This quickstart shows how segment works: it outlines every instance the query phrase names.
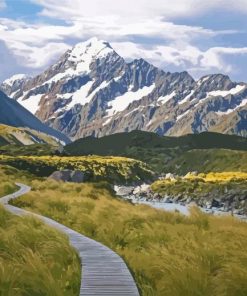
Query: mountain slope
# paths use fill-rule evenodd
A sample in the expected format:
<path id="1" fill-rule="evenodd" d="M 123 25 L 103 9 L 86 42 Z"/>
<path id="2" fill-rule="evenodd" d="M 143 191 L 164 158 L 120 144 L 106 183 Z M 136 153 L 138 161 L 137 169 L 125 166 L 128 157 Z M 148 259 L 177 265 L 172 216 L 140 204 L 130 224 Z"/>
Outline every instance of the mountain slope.
<path id="1" fill-rule="evenodd" d="M 215 131 L 246 136 L 247 84 L 232 82 L 229 77 L 221 74 L 209 75 L 195 81 L 187 72 L 177 73 L 164 72 L 142 59 L 138 59 L 128 63 L 116 53 L 109 43 L 94 38 L 79 44 L 66 52 L 55 64 L 50 66 L 46 71 L 35 77 L 19 81 L 19 89 L 14 86 L 18 84 L 12 79 L 12 86 L 8 83 L 8 94 L 44 122 L 74 139 L 93 135 L 101 136 L 134 130 L 142 130 L 155 132 L 161 135 L 167 135 L 178 136 L 190 133 L 199 133 L 205 131 Z M 6 82 L 1 87 L 6 89 Z"/>
<path id="2" fill-rule="evenodd" d="M 53 137 L 49 136 L 46 134 L 32 130 L 28 128 L 18 128 L 10 126 L 0 124 L 0 146 L 5 145 L 22 145 L 27 146 L 35 144 L 47 144 L 53 146 L 57 146 L 59 145 L 58 140 L 57 140 Z"/>
<path id="3" fill-rule="evenodd" d="M 78 140 L 64 147 L 65 152 L 70 155 L 91 155 L 89 154 L 123 156 L 138 159 L 147 163 L 156 173 L 175 173 L 183 174 L 192 170 L 205 171 L 209 168 L 213 171 L 232 170 L 246 171 L 247 147 L 247 139 L 232 135 L 225 135 L 214 133 L 191 134 L 179 137 L 165 137 L 152 133 L 140 131 L 134 131 L 129 133 L 116 134 L 100 138 L 96 138 L 90 137 Z"/>
<path id="4" fill-rule="evenodd" d="M 69 139 L 64 135 L 57 131 L 45 125 L 17 102 L 7 97 L 4 93 L 0 91 L 0 124 L 9 125 L 8 126 L 29 128 L 38 132 L 41 132 L 56 138 L 61 142 L 68 143 Z"/>
<path id="5" fill-rule="evenodd" d="M 104 155 L 114 155 L 123 153 L 126 149 L 136 147 L 149 149 L 150 148 L 170 148 L 172 149 L 179 148 L 183 150 L 202 149 L 212 149 L 216 148 L 238 150 L 242 150 L 247 151 L 247 139 L 233 135 L 226 135 L 215 133 L 207 132 L 199 134 L 190 134 L 179 137 L 174 137 L 160 136 L 156 134 L 142 131 L 131 131 L 133 132 L 115 134 L 99 138 L 89 137 L 80 139 L 69 144 L 64 147 L 65 151 L 73 155 L 85 155 L 89 154 Z"/>

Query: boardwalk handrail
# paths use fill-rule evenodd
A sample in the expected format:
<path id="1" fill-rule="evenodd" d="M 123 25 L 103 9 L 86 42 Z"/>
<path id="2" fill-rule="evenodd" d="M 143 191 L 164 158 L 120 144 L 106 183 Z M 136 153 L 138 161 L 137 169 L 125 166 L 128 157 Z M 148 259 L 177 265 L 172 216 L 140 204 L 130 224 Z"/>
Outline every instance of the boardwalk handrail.
<path id="1" fill-rule="evenodd" d="M 0 198 L 0 203 L 4 205 L 6 209 L 7 209 L 14 214 L 21 215 L 25 215 L 30 214 L 43 220 L 47 224 L 55 228 L 64 233 L 69 237 L 70 243 L 77 251 L 81 261 L 81 266 L 82 270 L 81 275 L 81 279 L 80 296 L 87 296 L 91 295 L 98 296 L 140 296 L 134 280 L 128 268 L 122 258 L 112 250 L 102 244 L 87 237 L 49 218 L 36 214 L 27 211 L 10 205 L 8 203 L 11 199 L 15 199 L 27 193 L 31 190 L 31 187 L 17 182 L 16 185 L 21 188 L 16 192 L 7 196 Z"/>

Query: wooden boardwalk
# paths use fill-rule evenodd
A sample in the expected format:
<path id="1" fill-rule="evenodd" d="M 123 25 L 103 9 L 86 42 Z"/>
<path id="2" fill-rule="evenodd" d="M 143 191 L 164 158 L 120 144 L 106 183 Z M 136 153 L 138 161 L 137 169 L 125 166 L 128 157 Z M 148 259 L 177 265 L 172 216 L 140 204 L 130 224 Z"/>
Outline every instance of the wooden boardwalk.
<path id="1" fill-rule="evenodd" d="M 81 286 L 79 295 L 88 296 L 114 296 L 139 296 L 138 290 L 129 270 L 121 257 L 110 249 L 100 243 L 78 233 L 63 225 L 62 225 L 51 219 L 8 205 L 9 199 L 14 199 L 30 191 L 32 189 L 25 185 L 17 183 L 20 188 L 20 190 L 13 194 L 4 197 L 0 199 L 0 202 L 11 212 L 18 215 L 22 215 L 31 214 L 43 220 L 47 224 L 66 234 L 69 238 L 71 244 L 77 251 L 81 261 L 82 269 Z"/>

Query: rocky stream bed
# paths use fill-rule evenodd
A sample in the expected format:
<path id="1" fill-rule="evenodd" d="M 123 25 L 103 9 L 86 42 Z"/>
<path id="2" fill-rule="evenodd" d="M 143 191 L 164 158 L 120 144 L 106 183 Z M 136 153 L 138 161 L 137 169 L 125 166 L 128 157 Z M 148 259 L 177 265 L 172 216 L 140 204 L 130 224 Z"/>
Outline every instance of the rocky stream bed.
<path id="1" fill-rule="evenodd" d="M 189 210 L 191 206 L 198 206 L 202 211 L 210 214 L 221 215 L 231 215 L 247 221 L 246 202 L 245 195 L 241 196 L 235 196 L 233 192 L 227 192 L 224 196 L 216 198 L 208 196 L 201 196 L 197 199 L 187 196 L 162 196 L 152 191 L 151 186 L 147 184 L 144 184 L 136 186 L 119 186 L 115 185 L 114 189 L 117 195 L 124 199 L 136 204 L 146 204 L 151 206 L 155 208 L 162 209 L 169 211 L 178 211 L 188 216 L 190 212 Z"/>

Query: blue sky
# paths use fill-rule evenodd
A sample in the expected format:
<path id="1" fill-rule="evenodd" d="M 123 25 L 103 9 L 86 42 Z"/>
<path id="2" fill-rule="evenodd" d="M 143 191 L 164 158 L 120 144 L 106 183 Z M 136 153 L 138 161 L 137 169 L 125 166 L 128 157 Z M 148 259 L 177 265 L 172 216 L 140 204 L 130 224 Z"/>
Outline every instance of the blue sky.
<path id="1" fill-rule="evenodd" d="M 199 0 L 128 0 L 122 1 L 106 0 L 0 0 L 0 64 L 1 68 L 0 81 L 16 73 L 23 72 L 32 75 L 36 74 L 45 69 L 69 48 L 79 42 L 95 36 L 102 39 L 109 41 L 117 52 L 128 60 L 142 57 L 167 71 L 187 71 L 196 78 L 211 73 L 224 73 L 230 76 L 233 80 L 242 81 L 247 81 L 247 0 L 210 0 L 203 2 Z"/>

